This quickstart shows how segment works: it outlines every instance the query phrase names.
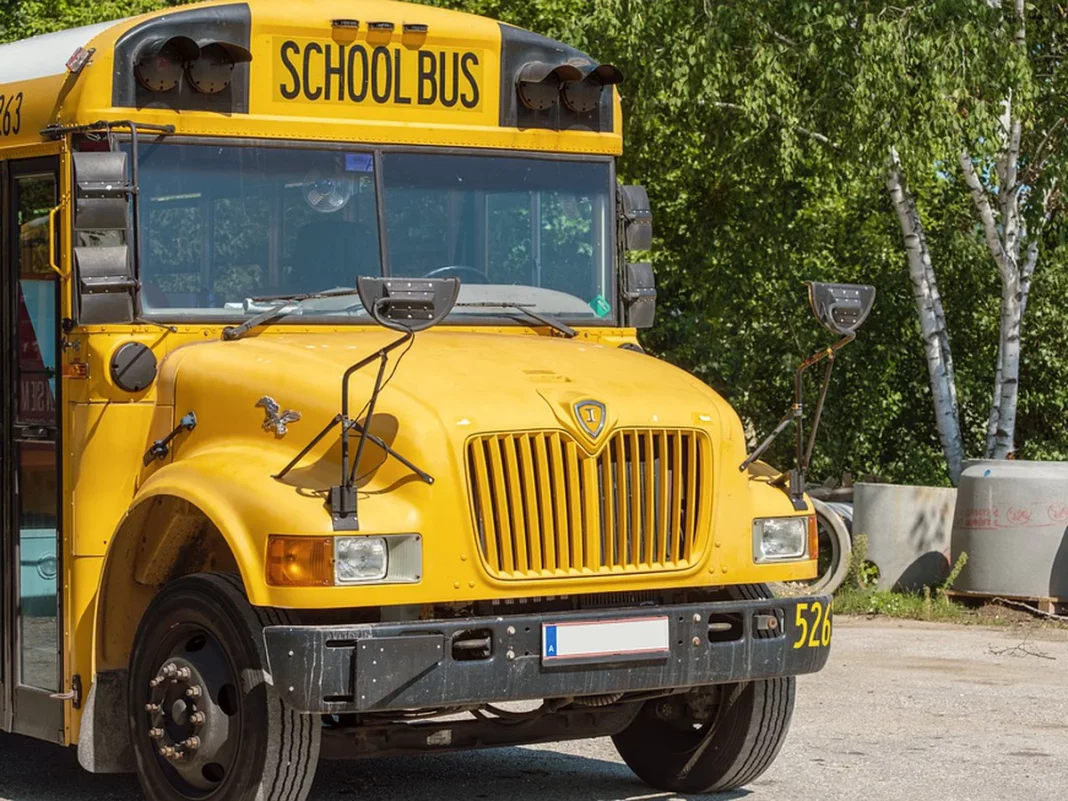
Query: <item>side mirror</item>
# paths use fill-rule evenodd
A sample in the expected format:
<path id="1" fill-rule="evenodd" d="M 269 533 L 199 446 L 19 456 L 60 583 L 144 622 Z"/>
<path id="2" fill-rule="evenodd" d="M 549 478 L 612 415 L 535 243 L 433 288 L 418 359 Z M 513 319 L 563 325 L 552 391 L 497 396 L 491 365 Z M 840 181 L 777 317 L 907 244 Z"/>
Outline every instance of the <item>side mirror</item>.
<path id="1" fill-rule="evenodd" d="M 627 263 L 625 270 L 625 282 L 623 294 L 625 317 L 625 323 L 634 328 L 650 328 L 654 324 L 657 294 L 653 269 L 651 263 Z"/>
<path id="2" fill-rule="evenodd" d="M 382 278 L 362 276 L 358 278 L 357 288 L 361 303 L 374 320 L 385 327 L 407 332 L 421 331 L 438 324 L 451 312 L 457 300 L 461 281 L 455 278 L 431 279 Z"/>
<path id="3" fill-rule="evenodd" d="M 74 221 L 75 236 L 74 261 L 78 284 L 78 321 L 84 324 L 131 323 L 136 318 L 136 292 L 138 288 L 132 255 L 133 234 L 130 223 L 130 204 L 132 189 L 128 175 L 128 161 L 126 152 L 78 152 L 73 154 L 75 174 Z"/>
<path id="4" fill-rule="evenodd" d="M 816 317 L 825 328 L 840 336 L 852 336 L 866 320 L 874 303 L 876 291 L 874 287 L 866 285 L 834 284 L 815 282 L 808 282 L 811 307 Z"/>
<path id="5" fill-rule="evenodd" d="M 650 250 L 652 246 L 652 216 L 648 195 L 644 187 L 637 185 L 621 185 L 620 190 L 620 202 L 624 235 L 624 248 L 629 251 L 642 250 Z"/>

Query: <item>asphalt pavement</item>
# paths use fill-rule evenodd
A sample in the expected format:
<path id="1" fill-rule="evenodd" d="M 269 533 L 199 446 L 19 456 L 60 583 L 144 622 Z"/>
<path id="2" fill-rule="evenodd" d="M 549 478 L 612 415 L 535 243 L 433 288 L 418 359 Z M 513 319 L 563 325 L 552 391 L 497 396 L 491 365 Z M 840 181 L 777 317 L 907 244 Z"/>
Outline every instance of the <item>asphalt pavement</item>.
<path id="1" fill-rule="evenodd" d="M 749 788 L 719 797 L 752 801 L 894 801 L 917 798 L 927 801 L 1026 801 L 1062 798 L 1068 785 L 1068 631 L 971 627 L 904 622 L 839 619 L 830 663 L 824 673 L 800 679 L 797 709 L 788 739 L 773 768 Z M 377 801 L 628 801 L 681 798 L 647 789 L 620 763 L 609 739 L 543 746 L 403 759 L 322 763 L 311 800 L 371 798 Z M 134 801 L 142 796 L 133 777 L 92 776 L 80 770 L 72 751 L 0 734 L 0 801 Z"/>

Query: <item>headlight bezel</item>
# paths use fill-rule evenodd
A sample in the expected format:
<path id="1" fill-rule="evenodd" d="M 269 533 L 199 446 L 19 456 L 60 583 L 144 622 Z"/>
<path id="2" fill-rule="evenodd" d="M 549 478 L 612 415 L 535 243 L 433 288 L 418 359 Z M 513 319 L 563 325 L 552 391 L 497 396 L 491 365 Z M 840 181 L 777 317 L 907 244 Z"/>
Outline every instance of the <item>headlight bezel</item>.
<path id="1" fill-rule="evenodd" d="M 423 557 L 422 538 L 420 534 L 346 534 L 330 536 L 269 534 L 264 577 L 268 586 L 288 588 L 351 588 L 365 586 L 421 583 L 423 574 Z M 342 578 L 339 572 L 340 550 L 339 540 L 373 541 L 383 543 L 385 550 L 385 572 L 378 571 L 375 575 L 356 578 Z"/>
<path id="2" fill-rule="evenodd" d="M 754 564 L 772 564 L 807 561 L 812 558 L 810 551 L 810 529 L 813 519 L 811 515 L 798 516 L 768 517 L 752 519 L 752 549 Z M 789 536 L 800 545 L 777 553 L 768 553 L 765 546 L 769 539 L 765 534 L 768 527 L 787 527 L 794 530 Z"/>

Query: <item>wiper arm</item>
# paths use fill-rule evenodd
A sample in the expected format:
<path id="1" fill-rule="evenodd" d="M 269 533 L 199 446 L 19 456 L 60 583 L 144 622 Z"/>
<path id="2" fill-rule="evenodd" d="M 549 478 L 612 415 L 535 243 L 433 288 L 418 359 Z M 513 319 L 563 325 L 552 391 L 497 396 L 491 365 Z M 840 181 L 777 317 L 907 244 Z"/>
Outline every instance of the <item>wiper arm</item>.
<path id="1" fill-rule="evenodd" d="M 251 297 L 250 301 L 259 303 L 279 301 L 277 304 L 250 318 L 237 326 L 229 326 L 223 329 L 222 338 L 226 341 L 233 341 L 241 338 L 251 330 L 274 319 L 286 309 L 295 304 L 312 299 L 339 297 L 359 294 L 357 289 L 344 288 L 312 293 Z"/>
<path id="2" fill-rule="evenodd" d="M 513 309 L 544 325 L 549 327 L 567 338 L 573 338 L 577 336 L 577 331 L 566 324 L 550 316 L 533 311 L 530 304 L 524 304 L 506 301 L 502 302 L 487 301 L 485 302 L 473 302 L 457 303 L 456 307 L 498 308 Z"/>

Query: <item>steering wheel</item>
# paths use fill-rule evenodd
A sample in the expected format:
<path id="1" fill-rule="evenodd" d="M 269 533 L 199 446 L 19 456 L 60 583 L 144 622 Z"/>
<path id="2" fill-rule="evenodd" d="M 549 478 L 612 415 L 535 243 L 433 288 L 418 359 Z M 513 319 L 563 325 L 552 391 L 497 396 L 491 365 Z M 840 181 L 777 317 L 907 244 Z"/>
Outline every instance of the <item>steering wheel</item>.
<path id="1" fill-rule="evenodd" d="M 462 265 L 448 265 L 433 270 L 425 274 L 423 278 L 449 277 L 450 275 L 459 274 L 455 277 L 462 277 L 462 275 L 468 275 L 472 276 L 471 283 L 482 284 L 489 284 L 490 280 L 485 273 L 473 267 Z"/>

